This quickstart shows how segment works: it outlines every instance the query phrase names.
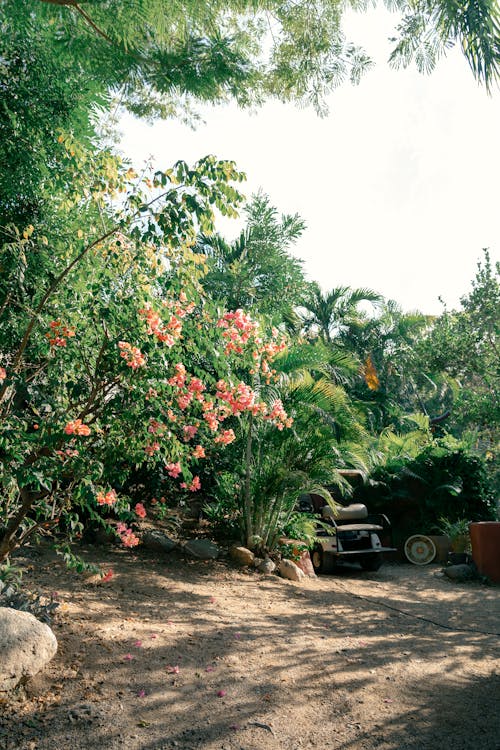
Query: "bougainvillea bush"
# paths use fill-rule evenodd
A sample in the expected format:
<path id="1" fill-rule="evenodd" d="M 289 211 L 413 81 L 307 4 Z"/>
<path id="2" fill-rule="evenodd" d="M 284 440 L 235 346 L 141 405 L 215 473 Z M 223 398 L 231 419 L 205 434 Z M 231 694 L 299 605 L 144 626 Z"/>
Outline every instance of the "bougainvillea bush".
<path id="1" fill-rule="evenodd" d="M 97 155 L 61 134 L 60 167 L 41 226 L 10 227 L 12 241 L 3 247 L 2 287 L 5 291 L 0 320 L 3 346 L 0 355 L 0 437 L 2 498 L 0 502 L 0 561 L 36 533 L 65 532 L 66 537 L 81 534 L 84 519 L 108 526 L 127 548 L 139 543 L 132 521 L 147 514 L 143 502 L 131 503 L 127 488 L 131 474 L 142 466 L 159 476 L 166 495 L 174 489 L 190 493 L 201 491 L 200 466 L 233 442 L 249 420 L 279 431 L 289 429 L 293 421 L 272 391 L 274 357 L 286 347 L 283 337 L 275 328 L 270 330 L 241 311 L 223 310 L 203 295 L 204 259 L 191 251 L 197 232 L 213 230 L 214 208 L 231 217 L 242 197 L 230 183 L 243 179 L 232 164 L 206 157 L 192 169 L 180 161 L 173 169 L 139 177 L 110 152 Z"/>

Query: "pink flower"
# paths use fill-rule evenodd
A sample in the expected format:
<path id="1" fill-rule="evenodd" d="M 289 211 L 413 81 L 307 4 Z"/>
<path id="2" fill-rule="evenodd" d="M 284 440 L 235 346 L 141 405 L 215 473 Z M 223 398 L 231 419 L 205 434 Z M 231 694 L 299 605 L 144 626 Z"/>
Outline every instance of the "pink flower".
<path id="1" fill-rule="evenodd" d="M 64 432 L 69 435 L 73 434 L 83 436 L 88 436 L 91 431 L 87 425 L 83 424 L 81 419 L 77 419 L 69 422 L 64 428 Z"/>
<path id="2" fill-rule="evenodd" d="M 205 670 L 205 672 L 209 673 L 210 672 L 214 672 L 215 670 L 216 669 L 212 666 L 207 666 Z"/>
<path id="3" fill-rule="evenodd" d="M 201 484 L 200 480 L 198 476 L 195 476 L 192 481 L 190 485 L 188 486 L 185 482 L 181 483 L 180 487 L 183 489 L 187 489 L 192 492 L 194 492 L 200 489 L 201 489 Z"/>
<path id="4" fill-rule="evenodd" d="M 113 506 L 117 502 L 118 498 L 115 490 L 111 489 L 105 494 L 102 492 L 97 493 L 96 499 L 99 505 L 104 505 Z"/>
<path id="5" fill-rule="evenodd" d="M 226 696 L 227 694 L 228 693 L 224 690 L 220 690 L 217 692 L 217 696 L 221 698 Z"/>
<path id="6" fill-rule="evenodd" d="M 136 515 L 141 518 L 145 518 L 147 514 L 143 504 L 141 503 L 137 503 L 134 508 Z"/>
<path id="7" fill-rule="evenodd" d="M 126 533 L 122 535 L 121 540 L 124 546 L 129 548 L 137 546 L 140 542 L 139 538 L 134 535 L 132 531 L 129 528 Z"/>
<path id="8" fill-rule="evenodd" d="M 156 441 L 152 442 L 154 443 L 147 443 L 144 449 L 144 452 L 149 456 L 153 456 L 156 451 L 160 450 L 160 443 Z"/>
<path id="9" fill-rule="evenodd" d="M 134 656 L 132 654 L 128 653 L 122 658 L 126 661 L 130 661 L 134 659 Z"/>
<path id="10" fill-rule="evenodd" d="M 173 478 L 177 478 L 181 473 L 182 471 L 181 467 L 180 462 L 175 462 L 177 463 L 170 463 L 166 464 L 165 468 L 169 476 Z"/>
<path id="11" fill-rule="evenodd" d="M 172 674 L 179 674 L 180 670 L 180 668 L 177 664 L 176 666 L 167 666 L 166 668 L 167 672 L 171 673 Z"/>
<path id="12" fill-rule="evenodd" d="M 121 341 L 117 344 L 121 351 L 120 352 L 121 357 L 125 359 L 127 366 L 134 370 L 138 369 L 146 364 L 146 360 L 139 348 L 133 346 L 127 342 Z"/>
<path id="13" fill-rule="evenodd" d="M 137 694 L 137 697 L 142 698 L 146 696 L 146 692 L 143 688 L 142 690 L 139 690 Z"/>
<path id="14" fill-rule="evenodd" d="M 185 441 L 187 441 L 191 439 L 195 436 L 198 431 L 198 427 L 195 425 L 185 425 L 183 428 L 183 432 Z"/>
<path id="15" fill-rule="evenodd" d="M 205 458 L 206 456 L 204 448 L 200 445 L 197 445 L 192 454 L 193 457 L 198 459 Z"/>
<path id="16" fill-rule="evenodd" d="M 228 445 L 236 439 L 235 432 L 231 429 L 225 430 L 219 435 L 215 438 L 214 442 L 218 444 Z"/>
<path id="17" fill-rule="evenodd" d="M 142 641 L 140 640 L 136 640 L 133 644 L 133 646 L 137 648 L 141 648 L 142 646 Z"/>

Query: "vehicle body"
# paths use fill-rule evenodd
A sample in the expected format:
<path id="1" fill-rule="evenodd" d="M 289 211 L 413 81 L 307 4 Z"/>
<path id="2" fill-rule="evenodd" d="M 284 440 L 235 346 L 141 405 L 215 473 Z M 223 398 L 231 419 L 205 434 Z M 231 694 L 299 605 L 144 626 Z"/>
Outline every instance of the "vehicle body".
<path id="1" fill-rule="evenodd" d="M 303 495 L 298 503 L 301 510 L 315 513 L 319 520 L 316 534 L 317 540 L 310 554 L 313 567 L 317 573 L 330 572 L 336 565 L 344 563 L 359 563 L 364 571 L 378 571 L 384 560 L 384 554 L 397 551 L 392 545 L 391 524 L 384 514 L 369 515 L 366 507 L 362 502 L 338 507 L 336 512 L 317 495 Z"/>

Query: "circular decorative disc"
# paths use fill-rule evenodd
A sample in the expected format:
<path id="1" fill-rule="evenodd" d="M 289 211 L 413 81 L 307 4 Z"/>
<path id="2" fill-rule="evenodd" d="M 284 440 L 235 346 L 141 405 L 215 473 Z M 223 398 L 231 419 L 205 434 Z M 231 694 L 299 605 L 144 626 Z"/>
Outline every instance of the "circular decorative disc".
<path id="1" fill-rule="evenodd" d="M 436 556 L 436 547 L 432 539 L 424 535 L 413 535 L 406 540 L 404 547 L 405 557 L 412 563 L 418 565 L 426 565 L 432 562 Z"/>

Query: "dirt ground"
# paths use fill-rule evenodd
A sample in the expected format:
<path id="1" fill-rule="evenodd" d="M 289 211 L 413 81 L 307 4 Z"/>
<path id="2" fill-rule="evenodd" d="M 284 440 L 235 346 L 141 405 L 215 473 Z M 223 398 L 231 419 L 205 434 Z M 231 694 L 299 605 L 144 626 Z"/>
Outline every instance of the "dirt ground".
<path id="1" fill-rule="evenodd" d="M 287 750 L 318 748 L 349 750 L 500 750 L 500 587 L 476 583 L 457 584 L 436 575 L 440 567 L 387 564 L 375 574 L 352 569 L 300 583 L 235 568 L 224 562 L 189 562 L 176 554 L 161 558 L 143 550 L 135 555 L 120 550 L 88 547 L 82 556 L 114 571 L 112 579 L 98 585 L 66 570 L 60 561 L 36 551 L 18 561 L 28 566 L 23 583 L 47 595 L 56 591 L 61 605 L 52 623 L 60 650 L 45 672 L 0 705 L 0 747 L 9 750 Z"/>

